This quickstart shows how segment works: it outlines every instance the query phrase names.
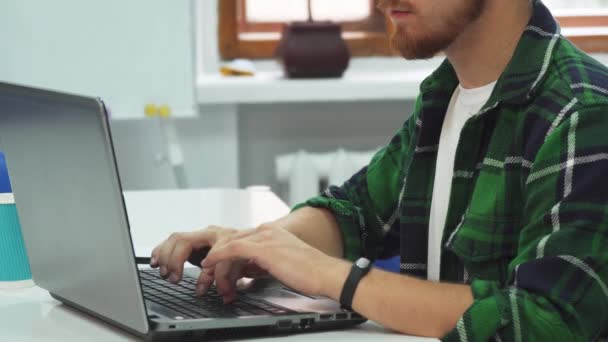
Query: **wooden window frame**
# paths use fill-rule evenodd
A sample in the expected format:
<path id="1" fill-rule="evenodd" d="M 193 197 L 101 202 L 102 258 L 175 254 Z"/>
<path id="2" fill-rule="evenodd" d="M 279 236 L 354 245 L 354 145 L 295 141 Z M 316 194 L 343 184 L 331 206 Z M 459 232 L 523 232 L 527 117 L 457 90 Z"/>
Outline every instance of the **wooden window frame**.
<path id="1" fill-rule="evenodd" d="M 244 13 L 239 13 L 239 5 L 245 0 L 219 0 L 219 46 L 220 54 L 223 59 L 245 58 L 252 59 L 263 59 L 274 58 L 279 39 L 264 37 L 257 39 L 242 39 L 239 35 L 239 31 L 259 31 L 264 32 L 275 31 L 283 25 L 279 23 L 244 24 Z M 381 56 L 392 55 L 387 36 L 385 32 L 378 29 L 378 19 L 383 26 L 384 20 L 381 14 L 372 9 L 373 16 L 370 20 L 362 22 L 349 22 L 343 23 L 345 28 L 344 38 L 353 56 Z"/>
<path id="2" fill-rule="evenodd" d="M 371 16 L 365 20 L 340 22 L 344 30 L 348 32 L 375 32 L 384 33 L 385 27 L 385 18 L 380 12 L 376 10 L 376 6 L 370 1 L 370 9 Z M 237 0 L 237 10 L 241 9 L 237 15 L 238 28 L 240 32 L 280 32 L 285 23 L 279 22 L 250 23 L 246 21 L 247 14 L 246 13 L 245 4 L 247 0 Z"/>
<path id="3" fill-rule="evenodd" d="M 601 15 L 586 15 L 562 16 L 556 17 L 564 29 L 572 28 L 576 28 L 597 27 L 608 28 L 608 12 Z M 604 53 L 608 52 L 608 34 L 576 34 L 578 35 L 567 36 L 571 41 L 581 49 L 589 53 Z"/>
<path id="4" fill-rule="evenodd" d="M 219 49 L 221 57 L 226 60 L 238 58 L 259 59 L 273 58 L 278 44 L 278 38 L 264 36 L 253 39 L 244 39 L 240 36 L 240 32 L 275 32 L 283 25 L 279 23 L 245 23 L 245 13 L 239 13 L 239 8 L 246 8 L 242 6 L 245 0 L 218 0 L 219 22 Z M 344 37 L 352 55 L 357 57 L 370 56 L 392 56 L 396 54 L 390 49 L 387 34 L 378 27 L 385 23 L 382 14 L 372 9 L 373 16 L 370 20 L 362 22 L 347 22 L 343 23 L 345 29 Z M 581 49 L 589 53 L 608 52 L 608 34 L 576 34 L 568 38 Z M 558 18 L 562 26 L 566 28 L 575 27 L 608 27 L 608 15 L 588 15 L 584 16 L 563 16 Z"/>

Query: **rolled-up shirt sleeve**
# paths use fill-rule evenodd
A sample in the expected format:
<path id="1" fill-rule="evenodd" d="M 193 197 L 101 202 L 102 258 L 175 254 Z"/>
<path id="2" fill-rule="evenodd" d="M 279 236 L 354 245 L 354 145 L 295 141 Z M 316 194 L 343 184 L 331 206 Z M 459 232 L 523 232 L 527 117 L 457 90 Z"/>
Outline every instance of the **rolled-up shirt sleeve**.
<path id="1" fill-rule="evenodd" d="M 333 213 L 340 227 L 343 238 L 345 258 L 353 261 L 362 256 L 372 259 L 389 257 L 399 255 L 399 222 L 398 215 L 399 199 L 403 185 L 404 171 L 404 162 L 411 150 L 410 139 L 415 128 L 415 117 L 411 116 L 393 138 L 388 145 L 375 154 L 368 166 L 364 167 L 341 186 L 332 185 L 322 194 L 296 206 L 294 210 L 307 206 L 328 209 Z"/>

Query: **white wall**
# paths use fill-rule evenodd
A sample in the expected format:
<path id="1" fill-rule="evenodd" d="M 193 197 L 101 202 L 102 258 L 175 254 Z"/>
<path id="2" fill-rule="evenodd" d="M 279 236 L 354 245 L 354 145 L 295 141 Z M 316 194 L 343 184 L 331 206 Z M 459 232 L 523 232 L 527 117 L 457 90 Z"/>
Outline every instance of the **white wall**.
<path id="1" fill-rule="evenodd" d="M 174 115 L 192 117 L 196 115 L 194 85 L 195 76 L 194 19 L 191 0 L 166 1 L 162 0 L 111 0 L 97 1 L 63 0 L 42 1 L 38 0 L 1 0 L 0 5 L 0 41 L 2 48 L 0 55 L 0 80 L 103 98 L 107 101 L 115 118 L 140 118 L 144 116 L 144 105 L 149 102 L 171 105 Z"/>
<path id="2" fill-rule="evenodd" d="M 270 185 L 280 195 L 286 191 L 275 179 L 274 159 L 278 154 L 292 153 L 302 149 L 314 152 L 327 151 L 343 148 L 355 150 L 367 150 L 385 145 L 410 114 L 412 103 L 404 102 L 368 102 L 317 104 L 309 103 L 266 105 L 243 105 L 233 108 L 219 107 L 202 109 L 200 119 L 181 119 L 176 122 L 185 154 L 187 176 L 191 187 L 243 187 L 251 185 Z M 164 149 L 158 124 L 152 120 L 113 121 L 112 127 L 123 184 L 126 189 L 152 189 L 175 188 L 175 183 L 167 161 L 159 161 Z"/>
<path id="3" fill-rule="evenodd" d="M 36 0 L 1 0 L 0 5 L 0 43 L 3 49 L 0 55 L 0 81 L 47 88 L 79 94 L 102 97 L 112 112 L 113 126 L 117 154 L 124 185 L 127 189 L 172 188 L 175 184 L 170 166 L 163 157 L 166 153 L 157 120 L 144 119 L 144 107 L 146 103 L 166 104 L 171 105 L 174 115 L 181 117 L 176 123 L 186 161 L 186 174 L 190 187 L 238 187 L 238 139 L 236 105 L 199 107 L 196 103 L 194 88 L 198 65 L 195 61 L 195 48 L 206 46 L 204 51 L 213 51 L 212 46 L 198 41 L 194 33 L 203 28 L 210 30 L 209 36 L 216 40 L 216 27 L 209 21 L 194 20 L 202 4 L 209 5 L 209 0 L 179 0 L 175 1 L 155 0 L 107 0 L 100 2 L 73 0 L 40 1 Z M 204 8 L 210 13 L 216 13 L 214 9 Z"/>
<path id="4" fill-rule="evenodd" d="M 205 187 L 238 187 L 238 138 L 236 106 L 219 106 L 217 107 L 201 107 L 199 117 L 195 118 L 179 119 L 175 121 L 182 148 L 184 153 L 186 176 L 190 187 L 196 188 Z M 176 188 L 175 180 L 170 166 L 166 159 L 166 147 L 163 141 L 159 123 L 154 120 L 121 120 L 112 122 L 112 130 L 123 186 L 128 190 Z"/>

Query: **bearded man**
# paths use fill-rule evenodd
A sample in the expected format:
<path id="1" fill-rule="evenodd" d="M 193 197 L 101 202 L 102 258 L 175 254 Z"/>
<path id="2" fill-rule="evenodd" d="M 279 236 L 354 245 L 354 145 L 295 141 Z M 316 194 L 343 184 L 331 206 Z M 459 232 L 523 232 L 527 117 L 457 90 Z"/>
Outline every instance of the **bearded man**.
<path id="1" fill-rule="evenodd" d="M 197 232 L 174 234 L 152 252 L 152 267 L 160 267 L 161 275 L 173 282 L 181 280 L 183 263 L 197 249 L 212 247 L 204 262 L 197 291 L 202 295 L 214 283 L 227 302 L 234 300 L 237 279 L 267 273 L 304 294 L 328 296 L 368 318 L 401 333 L 442 338 L 447 341 L 586 341 L 608 337 L 608 185 L 604 178 L 608 171 L 608 70 L 561 35 L 559 25 L 541 0 L 382 0 L 378 5 L 393 25 L 391 44 L 406 59 L 430 58 L 443 51 L 447 60 L 423 82 L 413 113 L 389 144 L 374 156 L 370 163 L 342 186 L 332 186 L 323 194 L 296 207 L 289 216 L 243 232 L 214 226 Z M 367 261 L 400 255 L 401 275 L 370 268 Z"/>

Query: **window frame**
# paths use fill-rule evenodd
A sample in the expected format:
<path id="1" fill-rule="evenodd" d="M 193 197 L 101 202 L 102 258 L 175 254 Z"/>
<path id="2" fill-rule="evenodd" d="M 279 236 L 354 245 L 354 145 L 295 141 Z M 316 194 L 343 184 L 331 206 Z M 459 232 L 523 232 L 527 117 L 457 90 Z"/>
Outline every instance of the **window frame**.
<path id="1" fill-rule="evenodd" d="M 226 60 L 238 58 L 259 59 L 273 58 L 279 42 L 279 38 L 262 37 L 254 39 L 241 39 L 239 30 L 250 31 L 258 29 L 263 32 L 274 31 L 283 25 L 279 23 L 268 23 L 244 24 L 244 14 L 239 12 L 239 5 L 246 0 L 218 0 L 219 24 L 219 46 L 220 56 Z M 388 39 L 385 32 L 377 29 L 379 24 L 384 25 L 384 17 L 372 8 L 372 17 L 368 20 L 356 22 L 345 22 L 344 38 L 353 56 L 385 56 L 393 54 L 389 46 Z M 371 0 L 369 6 L 373 6 Z"/>
<path id="2" fill-rule="evenodd" d="M 222 59 L 227 60 L 238 58 L 259 59 L 265 59 L 274 58 L 279 41 L 278 37 L 261 36 L 256 38 L 250 38 L 244 39 L 240 36 L 240 32 L 274 32 L 283 25 L 279 23 L 245 23 L 244 18 L 244 13 L 239 13 L 239 7 L 244 9 L 244 0 L 218 0 L 219 26 L 219 51 Z M 368 20 L 361 22 L 344 22 L 344 38 L 353 56 L 357 57 L 378 56 L 394 56 L 395 54 L 390 48 L 386 32 L 377 28 L 385 23 L 382 14 L 372 8 L 372 17 Z M 608 12 L 600 15 L 593 14 L 585 15 L 557 16 L 558 20 L 564 29 L 575 28 L 602 27 L 608 29 Z M 608 34 L 577 33 L 567 36 L 571 41 L 583 50 L 589 53 L 597 53 L 608 52 Z M 370 6 L 374 6 L 374 2 L 370 0 Z"/>
<path id="3" fill-rule="evenodd" d="M 384 33 L 385 27 L 384 17 L 376 8 L 374 1 L 370 1 L 370 9 L 371 16 L 364 20 L 352 21 L 344 21 L 340 22 L 344 31 L 361 32 L 361 31 L 372 32 L 377 32 Z M 246 15 L 246 8 L 245 4 L 247 0 L 237 0 L 237 10 L 240 9 L 240 13 L 237 14 L 237 21 L 240 32 L 280 32 L 285 23 L 282 22 L 273 22 L 253 23 L 245 21 Z"/>
<path id="4" fill-rule="evenodd" d="M 566 15 L 556 16 L 563 29 L 581 28 L 598 27 L 608 29 L 608 11 L 603 11 L 606 13 L 584 15 L 580 14 L 576 15 Z M 578 34 L 568 35 L 566 32 L 566 37 L 570 40 L 582 50 L 588 53 L 604 53 L 608 52 L 608 34 L 604 33 L 590 34 Z"/>

